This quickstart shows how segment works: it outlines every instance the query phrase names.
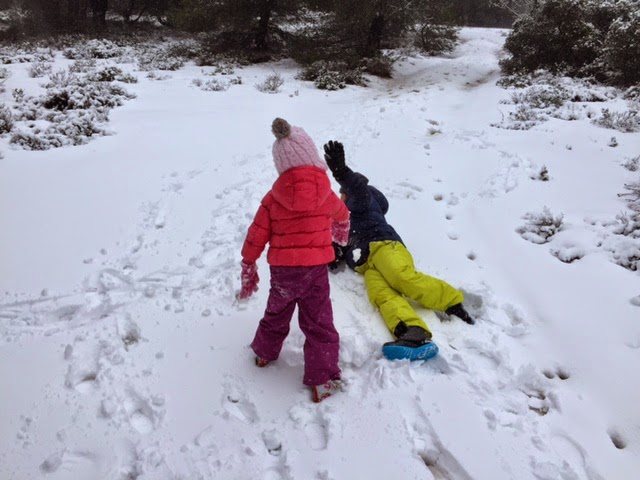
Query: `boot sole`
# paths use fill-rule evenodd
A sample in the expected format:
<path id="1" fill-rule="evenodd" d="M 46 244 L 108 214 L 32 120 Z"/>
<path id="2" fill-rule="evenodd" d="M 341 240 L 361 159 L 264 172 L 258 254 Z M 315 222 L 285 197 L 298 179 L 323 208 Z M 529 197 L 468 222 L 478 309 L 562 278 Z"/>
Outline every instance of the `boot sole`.
<path id="1" fill-rule="evenodd" d="M 407 359 L 411 361 L 426 360 L 432 358 L 438 354 L 439 350 L 436 344 L 431 342 L 422 346 L 413 348 L 412 347 L 393 345 L 385 345 L 382 349 L 384 357 L 389 360 L 398 360 Z"/>

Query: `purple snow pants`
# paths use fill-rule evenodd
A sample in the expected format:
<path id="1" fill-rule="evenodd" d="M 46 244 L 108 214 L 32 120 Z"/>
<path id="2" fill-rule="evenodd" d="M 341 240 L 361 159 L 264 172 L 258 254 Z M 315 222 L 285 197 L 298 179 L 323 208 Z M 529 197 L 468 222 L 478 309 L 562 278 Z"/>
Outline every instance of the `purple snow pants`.
<path id="1" fill-rule="evenodd" d="M 338 364 L 339 350 L 339 335 L 334 326 L 327 265 L 306 267 L 300 266 L 291 267 L 270 266 L 271 288 L 264 316 L 260 322 L 251 346 L 256 355 L 268 361 L 274 361 L 279 357 L 284 341 L 289 332 L 291 319 L 297 304 L 299 325 L 306 338 L 304 346 L 304 374 L 303 383 L 310 386 L 323 384 L 332 379 L 339 379 L 341 374 Z"/>

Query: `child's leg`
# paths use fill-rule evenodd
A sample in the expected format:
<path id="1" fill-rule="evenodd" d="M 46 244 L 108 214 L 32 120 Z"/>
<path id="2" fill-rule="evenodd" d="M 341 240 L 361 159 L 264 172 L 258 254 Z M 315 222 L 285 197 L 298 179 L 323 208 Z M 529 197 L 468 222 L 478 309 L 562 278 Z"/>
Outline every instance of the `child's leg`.
<path id="1" fill-rule="evenodd" d="M 430 330 L 422 318 L 418 316 L 406 299 L 389 285 L 383 276 L 374 268 L 369 268 L 364 274 L 367 293 L 371 303 L 380 310 L 382 316 L 389 330 L 394 333 L 399 323 L 403 322 L 408 326 L 417 326 L 422 328 L 431 334 Z"/>
<path id="2" fill-rule="evenodd" d="M 299 325 L 306 337 L 304 346 L 305 368 L 303 383 L 310 386 L 322 385 L 331 380 L 340 378 L 341 372 L 338 365 L 339 349 L 339 335 L 334 326 L 327 265 L 309 267 L 304 279 L 308 282 L 303 295 L 298 299 L 299 317 Z"/>
<path id="3" fill-rule="evenodd" d="M 271 267 L 271 286 L 268 300 L 264 315 L 260 321 L 251 346 L 257 356 L 268 361 L 272 361 L 278 358 L 284 341 L 289 333 L 291 319 L 296 305 L 295 296 L 290 294 L 291 290 L 288 288 L 291 282 L 287 274 L 286 267 Z"/>
<path id="4" fill-rule="evenodd" d="M 381 246 L 369 261 L 382 275 L 393 288 L 427 308 L 444 312 L 448 307 L 463 302 L 463 293 L 442 280 L 423 274 L 415 269 L 413 258 L 408 250 L 399 241 Z"/>

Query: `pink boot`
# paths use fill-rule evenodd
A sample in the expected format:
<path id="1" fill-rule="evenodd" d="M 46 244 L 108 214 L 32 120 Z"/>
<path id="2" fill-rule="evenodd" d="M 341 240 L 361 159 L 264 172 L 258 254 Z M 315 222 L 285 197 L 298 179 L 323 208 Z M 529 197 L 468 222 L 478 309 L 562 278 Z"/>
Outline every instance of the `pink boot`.
<path id="1" fill-rule="evenodd" d="M 330 380 L 322 385 L 315 386 L 311 386 L 313 402 L 318 403 L 343 389 L 343 383 L 339 380 Z"/>

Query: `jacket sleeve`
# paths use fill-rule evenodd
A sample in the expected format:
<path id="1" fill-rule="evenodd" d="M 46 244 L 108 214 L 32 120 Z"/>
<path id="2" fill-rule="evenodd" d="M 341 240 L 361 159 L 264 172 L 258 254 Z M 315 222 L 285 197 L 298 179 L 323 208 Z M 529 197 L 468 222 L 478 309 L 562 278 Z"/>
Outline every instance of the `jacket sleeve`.
<path id="1" fill-rule="evenodd" d="M 251 264 L 255 263 L 262 253 L 271 236 L 271 221 L 269 209 L 270 203 L 270 192 L 262 201 L 260 206 L 248 231 L 241 253 L 243 259 L 245 263 Z"/>
<path id="2" fill-rule="evenodd" d="M 343 191 L 349 199 L 349 209 L 353 212 L 365 212 L 369 210 L 371 198 L 371 194 L 366 181 L 362 176 L 355 173 L 348 166 L 338 181 Z"/>
<path id="3" fill-rule="evenodd" d="M 337 223 L 341 223 L 346 221 L 350 219 L 350 213 L 344 202 L 341 201 L 336 194 L 332 192 L 330 196 L 331 206 L 331 217 L 333 221 Z"/>

